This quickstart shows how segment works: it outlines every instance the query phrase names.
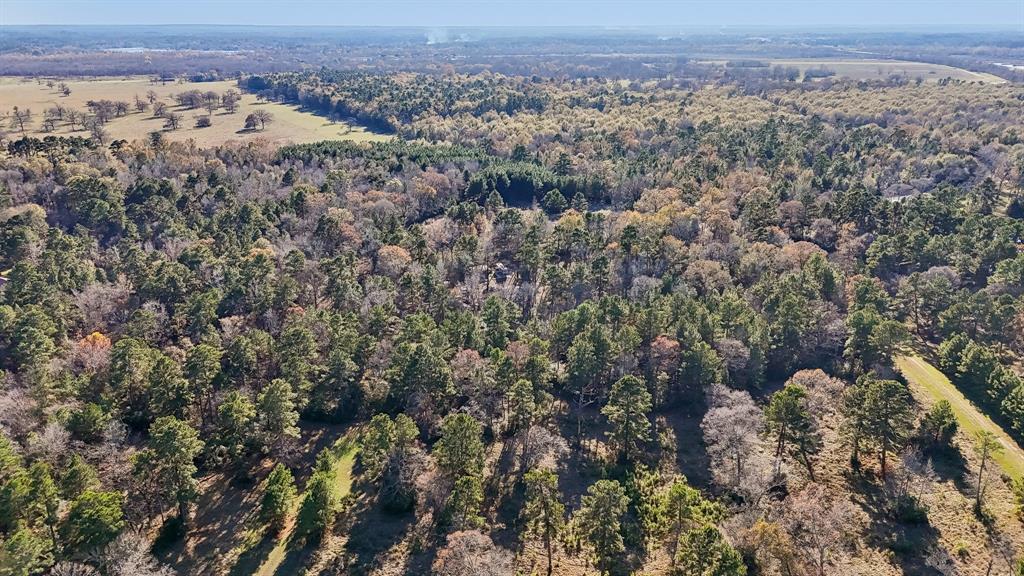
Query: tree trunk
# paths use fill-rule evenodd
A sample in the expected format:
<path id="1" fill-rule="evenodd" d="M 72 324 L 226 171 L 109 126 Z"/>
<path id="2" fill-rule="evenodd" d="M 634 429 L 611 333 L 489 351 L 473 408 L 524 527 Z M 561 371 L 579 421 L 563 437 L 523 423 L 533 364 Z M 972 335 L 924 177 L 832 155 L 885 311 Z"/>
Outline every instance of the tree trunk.
<path id="1" fill-rule="evenodd" d="M 978 475 L 978 483 L 976 493 L 976 507 L 979 511 L 981 509 L 983 482 L 983 476 L 985 469 L 988 450 L 983 450 L 982 457 Z"/>
<path id="2" fill-rule="evenodd" d="M 813 469 L 813 465 L 809 455 L 806 451 L 802 450 L 804 462 L 808 472 L 811 483 L 816 481 Z"/>
<path id="3" fill-rule="evenodd" d="M 189 502 L 186 500 L 180 500 L 179 503 L 179 518 L 181 521 L 183 528 L 187 526 L 189 518 Z"/>
<path id="4" fill-rule="evenodd" d="M 550 535 L 546 535 L 545 540 L 545 545 L 547 560 L 547 576 L 551 576 L 553 568 L 552 557 L 552 544 Z"/>

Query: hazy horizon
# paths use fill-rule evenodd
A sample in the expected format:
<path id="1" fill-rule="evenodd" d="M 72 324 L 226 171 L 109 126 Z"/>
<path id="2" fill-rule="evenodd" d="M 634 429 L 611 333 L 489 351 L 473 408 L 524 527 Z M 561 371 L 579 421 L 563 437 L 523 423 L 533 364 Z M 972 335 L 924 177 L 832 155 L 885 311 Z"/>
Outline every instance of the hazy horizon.
<path id="1" fill-rule="evenodd" d="M 1013 0 L 984 0 L 967 4 L 948 1 L 904 0 L 822 1 L 790 0 L 759 2 L 750 0 L 692 1 L 676 2 L 645 0 L 631 3 L 567 0 L 510 2 L 506 1 L 448 0 L 427 3 L 404 0 L 353 1 L 301 0 L 295 2 L 215 0 L 209 2 L 154 0 L 143 4 L 121 0 L 6 0 L 0 4 L 0 26 L 162 26 L 187 25 L 215 26 L 461 28 L 603 28 L 607 29 L 656 28 L 702 29 L 727 28 L 758 29 L 793 29 L 822 28 L 834 30 L 864 29 L 948 32 L 953 31 L 1001 30 L 1024 32 L 1024 2 Z"/>

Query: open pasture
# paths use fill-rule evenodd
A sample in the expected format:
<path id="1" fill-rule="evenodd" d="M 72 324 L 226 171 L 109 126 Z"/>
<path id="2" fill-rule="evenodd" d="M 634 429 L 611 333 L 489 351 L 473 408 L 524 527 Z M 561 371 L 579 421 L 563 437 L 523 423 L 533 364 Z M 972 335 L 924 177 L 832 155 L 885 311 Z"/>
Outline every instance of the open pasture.
<path id="1" fill-rule="evenodd" d="M 771 66 L 792 67 L 799 69 L 801 77 L 809 70 L 827 69 L 835 72 L 834 78 L 849 78 L 857 80 L 884 80 L 894 75 L 907 77 L 912 80 L 921 79 L 926 82 L 936 82 L 947 77 L 968 82 L 979 81 L 989 84 L 1003 84 L 1005 80 L 991 74 L 975 72 L 950 66 L 910 61 L 874 59 L 841 59 L 821 58 L 799 59 L 775 59 L 752 56 L 749 60 L 755 60 L 766 63 Z M 714 59 L 707 62 L 726 64 L 727 59 Z"/>
<path id="2" fill-rule="evenodd" d="M 771 65 L 798 67 L 803 75 L 809 69 L 825 68 L 835 71 L 837 76 L 868 80 L 882 80 L 894 75 L 905 76 L 911 79 L 921 78 L 926 81 L 937 81 L 947 77 L 959 80 L 1001 84 L 1006 81 L 994 75 L 974 72 L 949 66 L 919 62 L 887 60 L 829 60 L 803 59 L 801 60 L 771 60 Z"/>
<path id="3" fill-rule="evenodd" d="M 242 92 L 237 111 L 230 113 L 222 107 L 210 114 L 202 107 L 194 109 L 178 105 L 173 96 L 190 90 L 211 91 L 222 94 L 232 89 L 241 93 L 234 81 L 203 82 L 155 81 L 142 77 L 89 79 L 64 81 L 71 92 L 66 97 L 59 92 L 57 85 L 50 87 L 47 80 L 40 80 L 8 77 L 0 80 L 0 128 L 11 138 L 21 135 L 20 129 L 12 124 L 11 114 L 15 106 L 32 114 L 25 127 L 25 135 L 40 137 L 50 134 L 88 136 L 89 132 L 79 125 L 73 127 L 66 122 L 57 122 L 50 133 L 44 130 L 44 111 L 58 105 L 81 112 L 88 112 L 86 102 L 102 100 L 129 102 L 128 112 L 121 116 L 112 117 L 103 127 L 110 139 L 145 139 L 152 131 L 162 131 L 166 139 L 178 141 L 193 140 L 202 147 L 217 145 L 233 140 L 265 139 L 277 143 L 302 143 L 331 139 L 347 139 L 361 141 L 387 140 L 390 136 L 371 132 L 362 127 L 341 121 L 337 122 L 304 111 L 293 105 L 274 102 L 259 102 L 255 95 Z M 181 116 L 180 126 L 175 130 L 164 129 L 165 119 L 153 116 L 153 105 L 145 111 L 138 111 L 134 104 L 136 95 L 145 100 L 150 91 L 173 112 Z M 244 130 L 245 117 L 259 108 L 271 113 L 274 119 L 261 130 Z M 197 127 L 197 118 L 210 115 L 211 126 Z"/>

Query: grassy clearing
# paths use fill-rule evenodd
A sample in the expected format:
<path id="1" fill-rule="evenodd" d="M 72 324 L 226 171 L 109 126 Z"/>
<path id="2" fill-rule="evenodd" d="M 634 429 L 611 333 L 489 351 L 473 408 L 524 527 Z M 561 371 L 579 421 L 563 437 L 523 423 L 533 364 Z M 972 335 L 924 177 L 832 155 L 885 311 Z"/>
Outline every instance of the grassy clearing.
<path id="1" fill-rule="evenodd" d="M 296 499 L 291 518 L 278 536 L 273 548 L 268 552 L 264 561 L 254 573 L 257 576 L 272 576 L 298 573 L 301 563 L 301 535 L 296 533 L 295 518 L 304 495 L 300 495 Z M 332 446 L 327 449 L 332 460 L 331 468 L 335 481 L 333 486 L 335 500 L 340 502 L 351 492 L 352 474 L 357 448 L 353 433 L 341 438 Z M 331 548 L 335 542 L 332 534 L 325 534 L 321 547 Z"/>
<path id="2" fill-rule="evenodd" d="M 950 66 L 917 62 L 895 60 L 843 59 L 775 59 L 754 57 L 753 59 L 766 62 L 773 66 L 794 67 L 799 69 L 802 76 L 807 70 L 825 68 L 835 71 L 837 77 L 844 77 L 859 80 L 883 80 L 892 75 L 904 75 L 910 79 L 921 78 L 925 81 L 934 82 L 946 77 L 966 81 L 980 81 L 991 84 L 1004 84 L 1006 80 L 991 74 L 974 72 Z M 724 63 L 728 60 L 716 60 L 710 61 Z"/>
<path id="3" fill-rule="evenodd" d="M 48 135 L 42 129 L 44 110 L 58 104 L 85 112 L 87 100 L 105 100 L 132 102 L 131 111 L 127 115 L 112 119 L 105 127 L 111 139 L 145 139 L 150 132 L 163 130 L 164 119 L 154 118 L 151 111 L 139 112 L 134 109 L 134 95 L 144 98 L 150 89 L 174 111 L 182 115 L 183 120 L 178 130 L 163 132 L 166 138 L 177 141 L 194 140 L 199 147 L 215 146 L 232 140 L 243 141 L 262 139 L 277 143 L 302 143 L 332 139 L 345 139 L 359 141 L 386 141 L 390 136 L 371 132 L 360 126 L 342 122 L 332 123 L 328 119 L 301 110 L 295 106 L 272 102 L 257 102 L 255 95 L 244 93 L 238 109 L 233 115 L 220 108 L 211 116 L 212 126 L 205 128 L 195 128 L 196 118 L 207 113 L 204 109 L 192 110 L 176 106 L 172 95 L 194 89 L 223 93 L 230 89 L 241 92 L 233 81 L 209 82 L 154 82 L 142 77 L 90 79 L 66 81 L 72 92 L 66 98 L 53 89 L 28 78 L 0 78 L 0 115 L 7 115 L 15 107 L 32 110 L 32 119 L 25 134 L 37 137 Z M 245 116 L 259 108 L 269 110 L 275 120 L 260 131 L 243 131 Z M 88 131 L 71 131 L 69 126 L 62 124 L 51 134 L 88 136 Z M 5 118 L 0 127 L 14 137 L 19 135 Z"/>
<path id="4" fill-rule="evenodd" d="M 1015 441 L 989 418 L 978 410 L 951 382 L 942 372 L 918 356 L 901 356 L 896 361 L 896 366 L 911 385 L 911 389 L 920 400 L 923 394 L 929 404 L 942 399 L 950 402 L 962 429 L 970 435 L 983 430 L 993 433 L 1004 447 L 1003 453 L 994 456 L 993 460 L 1012 478 L 1024 478 L 1024 453 Z"/>

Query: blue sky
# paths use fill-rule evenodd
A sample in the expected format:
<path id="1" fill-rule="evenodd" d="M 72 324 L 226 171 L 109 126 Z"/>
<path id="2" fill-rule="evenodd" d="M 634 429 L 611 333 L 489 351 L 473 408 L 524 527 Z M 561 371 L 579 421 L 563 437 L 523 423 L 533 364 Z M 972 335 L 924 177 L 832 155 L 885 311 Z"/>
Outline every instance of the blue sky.
<path id="1" fill-rule="evenodd" d="M 985 27 L 1024 31 L 1024 0 L 618 0 L 153 0 L 0 0 L 0 25 L 25 24 L 211 24 L 401 26 L 631 26 L 658 25 L 681 26 L 830 27 L 877 27 L 920 30 L 930 28 L 948 30 Z"/>

